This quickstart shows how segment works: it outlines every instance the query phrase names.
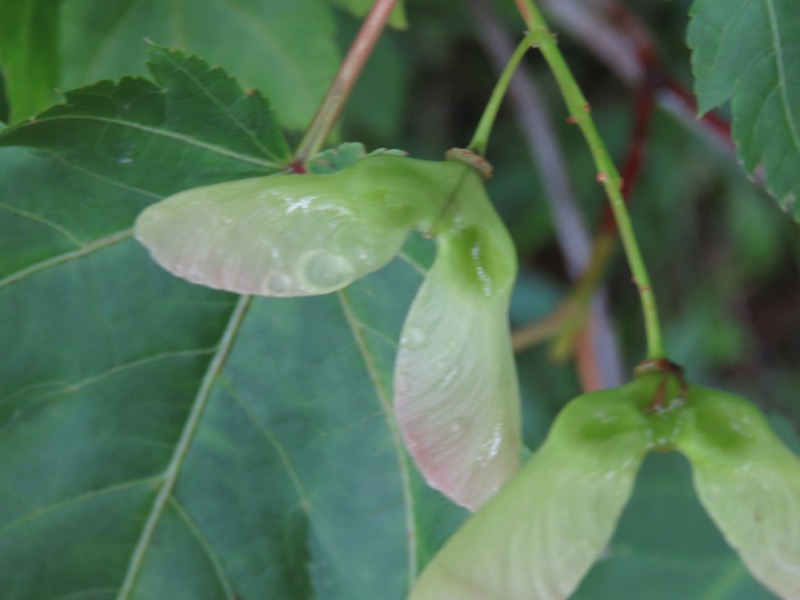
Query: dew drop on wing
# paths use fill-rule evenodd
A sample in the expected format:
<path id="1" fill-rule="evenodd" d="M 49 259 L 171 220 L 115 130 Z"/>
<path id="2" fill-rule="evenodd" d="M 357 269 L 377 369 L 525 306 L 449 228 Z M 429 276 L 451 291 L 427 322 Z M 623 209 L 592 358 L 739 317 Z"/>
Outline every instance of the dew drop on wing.
<path id="1" fill-rule="evenodd" d="M 494 426 L 492 433 L 492 437 L 481 445 L 483 451 L 478 458 L 478 462 L 483 466 L 487 466 L 491 460 L 495 458 L 499 452 L 502 441 L 502 431 L 499 424 Z"/>
<path id="2" fill-rule="evenodd" d="M 416 349 L 425 345 L 428 341 L 428 335 L 421 327 L 411 325 L 407 328 L 401 340 L 401 345 L 410 349 Z"/>
<path id="3" fill-rule="evenodd" d="M 265 294 L 272 296 L 284 296 L 289 293 L 292 283 L 291 278 L 286 274 L 278 272 L 274 272 L 267 276 L 264 286 Z"/>
<path id="4" fill-rule="evenodd" d="M 444 375 L 437 385 L 437 390 L 444 391 L 451 387 L 457 376 L 460 370 L 459 366 L 455 365 Z"/>
<path id="5" fill-rule="evenodd" d="M 468 426 L 467 420 L 462 418 L 456 418 L 448 424 L 447 428 L 451 434 L 455 437 L 460 437 L 464 435 Z"/>
<path id="6" fill-rule="evenodd" d="M 315 249 L 302 255 L 298 262 L 298 275 L 308 292 L 317 293 L 323 293 L 341 288 L 353 279 L 354 269 L 352 264 L 346 258 L 323 249 Z"/>

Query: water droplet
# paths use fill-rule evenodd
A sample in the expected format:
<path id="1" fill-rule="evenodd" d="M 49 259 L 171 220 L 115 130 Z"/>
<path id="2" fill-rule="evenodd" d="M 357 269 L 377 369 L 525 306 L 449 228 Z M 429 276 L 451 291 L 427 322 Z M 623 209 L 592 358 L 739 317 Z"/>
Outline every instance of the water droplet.
<path id="1" fill-rule="evenodd" d="M 342 256 L 321 249 L 317 249 L 306 253 L 299 258 L 298 265 L 298 270 L 306 291 L 313 293 L 323 293 L 333 291 L 342 287 L 353 279 L 354 269 L 350 262 Z"/>
<path id="2" fill-rule="evenodd" d="M 456 378 L 460 370 L 459 366 L 457 365 L 452 368 L 447 373 L 439 382 L 436 388 L 442 391 L 448 389 L 452 385 Z"/>
<path id="3" fill-rule="evenodd" d="M 681 407 L 685 404 L 685 400 L 682 398 L 672 398 L 667 402 L 663 405 L 659 407 L 655 410 L 656 414 L 664 414 L 672 411 L 677 409 Z"/>
<path id="4" fill-rule="evenodd" d="M 275 296 L 284 296 L 289 293 L 292 281 L 291 281 L 290 277 L 282 273 L 276 272 L 270 274 L 265 281 L 265 292 L 270 295 Z"/>
<path id="5" fill-rule="evenodd" d="M 451 433 L 462 435 L 465 431 L 467 423 L 465 419 L 457 418 L 449 423 L 448 428 Z"/>
<path id="6" fill-rule="evenodd" d="M 484 253 L 480 242 L 476 242 L 471 249 L 471 253 L 476 275 L 483 291 L 484 295 L 491 296 L 494 294 L 494 284 L 486 269 L 483 254 Z"/>
<path id="7" fill-rule="evenodd" d="M 296 199 L 294 198 L 285 198 L 287 208 L 285 213 L 290 214 L 298 210 L 304 213 L 308 213 L 311 205 L 312 198 L 308 197 Z"/>
<path id="8" fill-rule="evenodd" d="M 118 159 L 118 163 L 126 165 L 132 163 L 133 159 L 129 157 L 121 157 Z"/>
<path id="9" fill-rule="evenodd" d="M 599 423 L 606 424 L 611 423 L 615 421 L 615 415 L 611 414 L 604 410 L 597 410 L 593 416 L 593 420 Z"/>
<path id="10" fill-rule="evenodd" d="M 482 466 L 487 466 L 491 460 L 495 458 L 499 453 L 502 441 L 502 433 L 501 426 L 498 424 L 494 426 L 492 433 L 492 437 L 482 444 L 482 448 L 485 452 L 477 459 Z"/>
<path id="11" fill-rule="evenodd" d="M 404 330 L 404 333 L 401 339 L 401 345 L 408 348 L 413 349 L 419 348 L 423 346 L 427 343 L 428 339 L 427 333 L 421 328 L 417 326 L 410 326 Z"/>
<path id="12" fill-rule="evenodd" d="M 446 426 L 445 431 L 442 432 L 442 439 L 445 444 L 454 444 L 467 434 L 468 423 L 465 419 L 457 418 L 449 422 Z"/>

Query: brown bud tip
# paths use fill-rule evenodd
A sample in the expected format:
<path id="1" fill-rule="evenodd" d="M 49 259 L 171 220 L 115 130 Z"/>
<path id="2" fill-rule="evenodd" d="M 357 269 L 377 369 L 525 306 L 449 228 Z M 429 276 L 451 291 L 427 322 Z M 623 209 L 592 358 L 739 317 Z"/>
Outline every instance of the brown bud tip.
<path id="1" fill-rule="evenodd" d="M 484 181 L 488 180 L 492 177 L 493 171 L 492 165 L 482 156 L 470 150 L 462 148 L 450 148 L 445 154 L 446 160 L 457 160 L 465 163 L 477 171 Z"/>

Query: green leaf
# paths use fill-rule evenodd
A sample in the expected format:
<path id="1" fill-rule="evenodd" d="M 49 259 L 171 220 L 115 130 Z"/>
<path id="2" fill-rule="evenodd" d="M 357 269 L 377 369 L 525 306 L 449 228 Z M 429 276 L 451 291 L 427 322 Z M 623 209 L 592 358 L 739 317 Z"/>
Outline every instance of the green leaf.
<path id="1" fill-rule="evenodd" d="M 794 205 L 800 194 L 800 81 L 796 74 L 800 66 L 800 17 L 795 0 L 695 0 L 691 10 L 692 18 L 688 33 L 688 44 L 694 50 L 692 59 L 701 114 L 730 99 L 733 113 L 733 136 L 739 147 L 740 156 L 747 170 L 752 173 L 759 164 L 763 164 L 767 187 L 784 209 L 800 221 L 800 208 Z"/>
<path id="2" fill-rule="evenodd" d="M 233 5 L 225 0 L 194 0 L 182 3 L 166 2 L 159 0 L 78 0 L 64 3 L 62 17 L 60 50 L 63 66 L 60 86 L 67 89 L 103 78 L 117 78 L 131 74 L 144 74 L 144 66 L 137 49 L 144 48 L 143 40 L 148 39 L 206 57 L 213 64 L 224 65 L 244 86 L 258 89 L 271 99 L 285 126 L 299 129 L 307 125 L 334 76 L 339 62 L 332 16 L 324 0 L 242 0 Z"/>
<path id="3" fill-rule="evenodd" d="M 800 598 L 800 460 L 785 447 L 756 407 L 740 398 L 715 390 L 693 388 L 689 400 L 689 416 L 679 446 L 691 461 L 697 491 L 704 506 L 755 577 L 782 598 Z"/>
<path id="4" fill-rule="evenodd" d="M 516 272 L 516 253 L 508 234 L 493 209 L 478 175 L 467 166 L 454 161 L 467 174 L 447 214 L 452 224 L 438 235 L 436 260 L 417 295 L 404 324 L 395 372 L 395 398 L 398 420 L 410 451 L 429 484 L 460 504 L 474 511 L 493 495 L 518 469 L 521 446 L 519 393 L 508 323 L 508 307 Z"/>
<path id="5" fill-rule="evenodd" d="M 454 174 L 452 165 L 383 154 L 357 161 L 341 171 L 326 175 L 280 175 L 234 181 L 184 191 L 146 209 L 136 222 L 136 235 L 165 269 L 192 282 L 239 293 L 272 296 L 318 295 L 335 291 L 388 263 L 398 252 L 412 227 L 430 220 L 448 200 Z"/>
<path id="6" fill-rule="evenodd" d="M 638 467 L 649 446 L 646 418 L 635 402 L 644 389 L 653 389 L 651 382 L 639 380 L 620 388 L 580 396 L 568 404 L 556 420 L 544 444 L 519 473 L 457 532 L 427 568 L 412 592 L 409 600 L 485 600 L 492 597 L 510 600 L 548 600 L 568 597 L 611 538 L 618 518 L 631 492 Z"/>
<path id="7" fill-rule="evenodd" d="M 0 0 L 0 67 L 11 107 L 11 121 L 17 121 L 34 114 L 52 101 L 59 74 L 58 40 L 57 31 L 61 0 Z"/>
<path id="8" fill-rule="evenodd" d="M 259 95 L 233 94 L 228 76 L 192 59 L 155 48 L 152 68 L 167 89 L 136 79 L 100 84 L 68 94 L 69 104 L 48 111 L 34 122 L 0 131 L 0 143 L 21 146 L 0 149 L 0 346 L 10 350 L 0 362 L 0 565 L 0 587 L 8 600 L 46 600 L 68 597 L 211 600 L 239 598 L 404 599 L 418 567 L 461 519 L 464 513 L 425 488 L 405 455 L 389 406 L 391 370 L 402 318 L 421 278 L 418 269 L 403 259 L 338 294 L 300 300 L 242 299 L 174 278 L 154 263 L 129 232 L 141 208 L 183 188 L 270 172 L 285 152 L 269 108 Z"/>
<path id="9" fill-rule="evenodd" d="M 105 82 L 66 93 L 67 102 L 42 113 L 34 120 L 1 130 L 0 145 L 18 145 L 38 149 L 34 155 L 14 153 L 7 158 L 14 186 L 0 201 L 4 216 L 0 224 L 0 253 L 5 258 L 0 267 L 0 276 L 19 276 L 18 269 L 36 269 L 59 254 L 86 252 L 124 237 L 137 214 L 151 202 L 183 189 L 235 177 L 261 175 L 282 169 L 290 153 L 268 104 L 258 93 L 247 95 L 221 70 L 210 70 L 204 62 L 155 46 L 151 50 L 151 68 L 162 89 L 147 80 L 127 78 L 118 83 Z M 64 182 L 57 193 L 40 189 L 40 170 L 58 173 Z M 65 189 L 73 193 L 82 210 L 68 210 L 60 199 Z"/>

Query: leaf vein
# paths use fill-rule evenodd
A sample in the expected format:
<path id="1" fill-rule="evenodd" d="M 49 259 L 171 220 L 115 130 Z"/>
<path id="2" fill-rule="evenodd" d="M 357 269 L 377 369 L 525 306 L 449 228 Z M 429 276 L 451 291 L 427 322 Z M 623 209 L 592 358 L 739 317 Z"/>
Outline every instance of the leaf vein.
<path id="1" fill-rule="evenodd" d="M 0 209 L 3 209 L 11 213 L 45 225 L 55 230 L 71 241 L 75 246 L 79 247 L 83 246 L 83 242 L 73 233 L 64 227 L 42 216 L 11 206 L 5 203 L 0 202 Z"/>
<path id="2" fill-rule="evenodd" d="M 312 506 L 310 498 L 286 449 L 267 426 L 252 410 L 248 403 L 247 404 L 238 392 L 233 383 L 226 379 L 223 385 L 243 411 L 269 443 L 275 449 L 291 480 L 297 494 L 301 501 L 301 505 L 306 513 L 311 512 Z"/>
<path id="3" fill-rule="evenodd" d="M 376 366 L 370 355 L 367 345 L 344 289 L 337 293 L 343 312 L 361 356 L 363 362 L 375 389 L 377 397 L 381 405 L 391 436 L 397 458 L 404 500 L 406 528 L 406 538 L 408 542 L 408 567 L 409 587 L 415 581 L 417 573 L 417 538 L 416 525 L 414 517 L 414 501 L 411 489 L 410 473 L 404 452 L 404 446 L 395 420 L 392 406 L 381 386 Z"/>
<path id="4" fill-rule="evenodd" d="M 125 600 L 131 597 L 142 568 L 147 551 L 161 516 L 171 496 L 180 471 L 201 418 L 209 399 L 216 380 L 226 360 L 250 304 L 250 297 L 242 295 L 233 311 L 218 348 L 201 383 L 185 426 L 177 443 L 172 457 L 164 473 L 164 484 L 154 502 L 138 542 L 133 552 L 128 570 L 123 580 L 117 600 Z"/>
<path id="5" fill-rule="evenodd" d="M 132 230 L 126 229 L 88 243 L 76 250 L 57 255 L 39 262 L 30 265 L 16 272 L 11 274 L 0 280 L 0 290 L 4 287 L 18 282 L 41 271 L 81 258 L 94 252 L 105 248 L 130 238 L 132 234 Z"/>
<path id="6" fill-rule="evenodd" d="M 224 156 L 266 168 L 280 170 L 284 169 L 285 165 L 280 164 L 230 150 L 221 146 L 200 140 L 181 133 L 116 118 L 80 115 L 60 115 L 53 117 L 38 119 L 32 125 L 39 125 L 48 121 L 67 120 L 73 120 L 103 123 L 112 126 L 124 127 L 137 130 L 157 136 L 175 140 L 193 146 Z"/>
<path id="7" fill-rule="evenodd" d="M 160 480 L 160 476 L 156 477 L 151 477 L 120 483 L 94 490 L 50 504 L 38 507 L 22 516 L 0 529 L 0 537 L 4 536 L 12 531 L 37 519 L 67 507 L 94 499 L 101 496 L 145 485 L 151 485 Z"/>
<path id="8" fill-rule="evenodd" d="M 404 261 L 420 274 L 424 276 L 427 275 L 428 272 L 429 271 L 411 257 L 405 252 L 401 251 L 397 256 Z"/>
<path id="9" fill-rule="evenodd" d="M 169 502 L 208 557 L 212 564 L 216 574 L 228 600 L 236 600 L 237 597 L 234 591 L 233 586 L 223 566 L 221 558 L 214 550 L 210 542 L 205 536 L 202 531 L 186 509 L 176 498 L 170 497 Z"/>

